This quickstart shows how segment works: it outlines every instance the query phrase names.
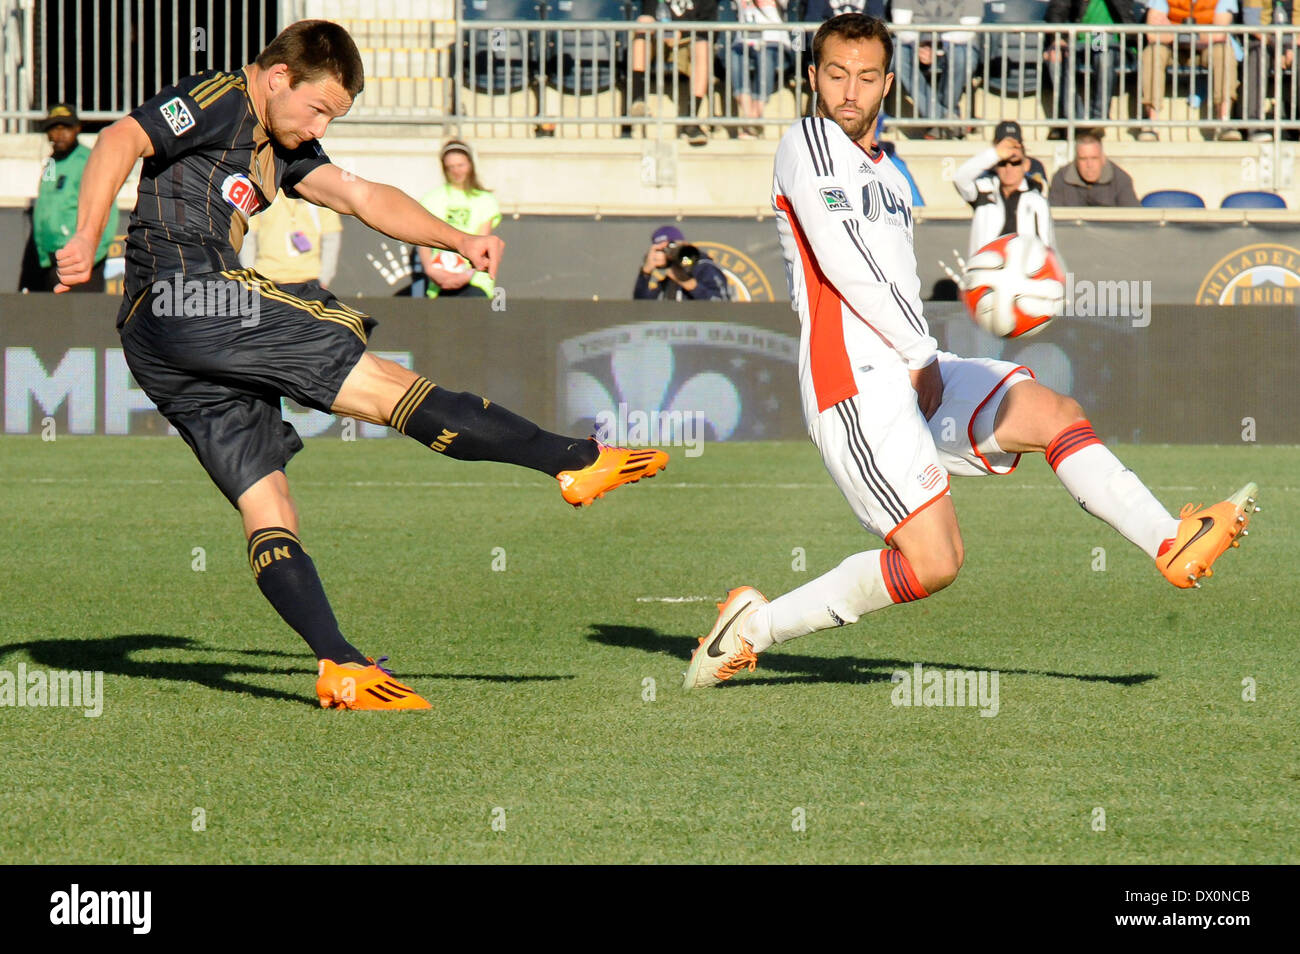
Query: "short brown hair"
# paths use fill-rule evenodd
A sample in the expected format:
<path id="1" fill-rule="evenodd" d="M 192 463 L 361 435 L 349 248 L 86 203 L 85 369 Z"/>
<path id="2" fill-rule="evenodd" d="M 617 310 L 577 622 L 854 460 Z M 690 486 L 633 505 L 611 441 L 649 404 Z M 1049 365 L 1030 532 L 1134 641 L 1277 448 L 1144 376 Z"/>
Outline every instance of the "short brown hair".
<path id="1" fill-rule="evenodd" d="M 264 70 L 282 63 L 288 67 L 291 86 L 295 87 L 301 82 L 314 82 L 325 77 L 336 79 L 354 99 L 362 91 L 364 84 L 364 69 L 358 49 L 346 29 L 336 23 L 320 19 L 299 21 L 284 29 L 257 57 L 255 65 Z"/>
<path id="2" fill-rule="evenodd" d="M 893 41 L 887 26 L 883 20 L 860 13 L 844 13 L 828 19 L 818 29 L 813 40 L 813 60 L 814 66 L 820 67 L 823 47 L 827 39 L 832 36 L 848 41 L 866 39 L 878 39 L 884 47 L 886 72 L 888 72 L 892 63 Z"/>
<path id="3" fill-rule="evenodd" d="M 1081 144 L 1090 143 L 1096 144 L 1100 147 L 1102 144 L 1102 135 L 1100 130 L 1086 130 L 1078 134 L 1075 141 L 1076 147 Z"/>

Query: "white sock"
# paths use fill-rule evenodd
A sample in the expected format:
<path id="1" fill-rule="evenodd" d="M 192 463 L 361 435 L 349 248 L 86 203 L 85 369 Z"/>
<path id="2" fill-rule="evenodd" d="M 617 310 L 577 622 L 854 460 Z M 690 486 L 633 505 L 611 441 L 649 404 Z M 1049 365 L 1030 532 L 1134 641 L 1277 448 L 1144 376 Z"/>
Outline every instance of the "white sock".
<path id="1" fill-rule="evenodd" d="M 928 595 L 921 587 L 905 558 L 897 550 L 863 551 L 853 555 L 825 574 L 761 607 L 744 622 L 742 636 L 752 644 L 755 652 L 762 652 L 773 645 L 817 631 L 856 622 L 863 615 L 898 602 L 908 602 Z"/>
<path id="2" fill-rule="evenodd" d="M 1099 441 L 1088 422 L 1083 421 L 1069 427 L 1054 439 L 1047 449 L 1047 458 L 1058 478 L 1084 510 L 1106 522 L 1154 559 L 1161 542 L 1176 534 L 1179 521 L 1171 516 L 1134 473 L 1126 468 L 1120 460 Z"/>

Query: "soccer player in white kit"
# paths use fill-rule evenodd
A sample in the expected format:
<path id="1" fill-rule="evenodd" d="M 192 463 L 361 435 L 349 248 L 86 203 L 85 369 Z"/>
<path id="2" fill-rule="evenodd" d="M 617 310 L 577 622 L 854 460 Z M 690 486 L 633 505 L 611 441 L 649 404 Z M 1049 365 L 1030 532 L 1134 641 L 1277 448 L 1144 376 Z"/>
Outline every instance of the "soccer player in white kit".
<path id="1" fill-rule="evenodd" d="M 1148 553 L 1174 586 L 1191 587 L 1245 530 L 1258 491 L 1253 482 L 1221 504 L 1172 517 L 1136 476 L 1100 442 L 1077 402 L 1038 383 L 1029 369 L 997 360 L 965 359 L 939 350 L 923 316 L 913 243 L 910 188 L 875 141 L 876 115 L 892 84 L 892 40 L 883 21 L 861 14 L 843 14 L 826 21 L 816 33 L 809 78 L 817 97 L 816 115 L 796 122 L 778 145 L 772 193 L 793 308 L 801 321 L 799 376 L 806 423 L 823 461 L 863 526 L 884 540 L 886 548 L 856 553 L 819 578 L 770 602 L 750 586 L 731 590 L 711 631 L 701 639 L 686 674 L 686 689 L 714 685 L 757 663 L 757 654 L 791 638 L 854 622 L 873 610 L 925 598 L 953 582 L 963 561 L 963 544 L 948 486 L 949 475 L 1009 474 L 1024 453 L 1042 453 L 1075 501 Z"/>

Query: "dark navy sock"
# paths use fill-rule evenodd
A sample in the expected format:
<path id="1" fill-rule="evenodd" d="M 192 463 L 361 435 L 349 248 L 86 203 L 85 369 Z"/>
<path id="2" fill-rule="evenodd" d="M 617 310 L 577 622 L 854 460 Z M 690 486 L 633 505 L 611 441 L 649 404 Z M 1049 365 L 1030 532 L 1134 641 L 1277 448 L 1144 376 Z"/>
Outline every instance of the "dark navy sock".
<path id="1" fill-rule="evenodd" d="M 565 437 L 545 431 L 532 422 L 473 393 L 447 391 L 420 377 L 397 403 L 390 417 L 390 426 L 436 451 L 458 460 L 487 460 L 524 466 L 554 476 L 563 471 L 580 469 L 594 462 L 600 453 L 594 440 Z"/>
<path id="2" fill-rule="evenodd" d="M 254 531 L 248 543 L 249 561 L 261 592 L 284 620 L 307 642 L 318 659 L 329 659 L 340 665 L 352 662 L 367 664 L 367 658 L 343 637 L 322 586 L 314 564 L 295 535 L 285 528 L 269 527 Z"/>

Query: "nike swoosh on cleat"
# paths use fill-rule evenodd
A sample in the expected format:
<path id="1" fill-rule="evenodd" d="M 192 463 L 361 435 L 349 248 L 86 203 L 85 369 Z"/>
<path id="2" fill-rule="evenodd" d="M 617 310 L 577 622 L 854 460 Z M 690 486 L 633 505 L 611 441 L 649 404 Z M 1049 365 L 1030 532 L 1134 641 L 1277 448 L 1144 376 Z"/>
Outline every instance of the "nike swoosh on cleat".
<path id="1" fill-rule="evenodd" d="M 1213 527 L 1215 522 L 1213 517 L 1206 516 L 1200 518 L 1202 526 L 1194 536 L 1176 553 L 1169 559 L 1169 565 L 1172 566 L 1177 557 Z"/>
<path id="2" fill-rule="evenodd" d="M 722 639 L 726 634 L 730 627 L 749 604 L 747 602 L 746 605 L 741 607 L 725 625 L 707 649 L 707 654 L 711 657 L 716 658 L 722 656 L 723 654 L 719 647 Z"/>

